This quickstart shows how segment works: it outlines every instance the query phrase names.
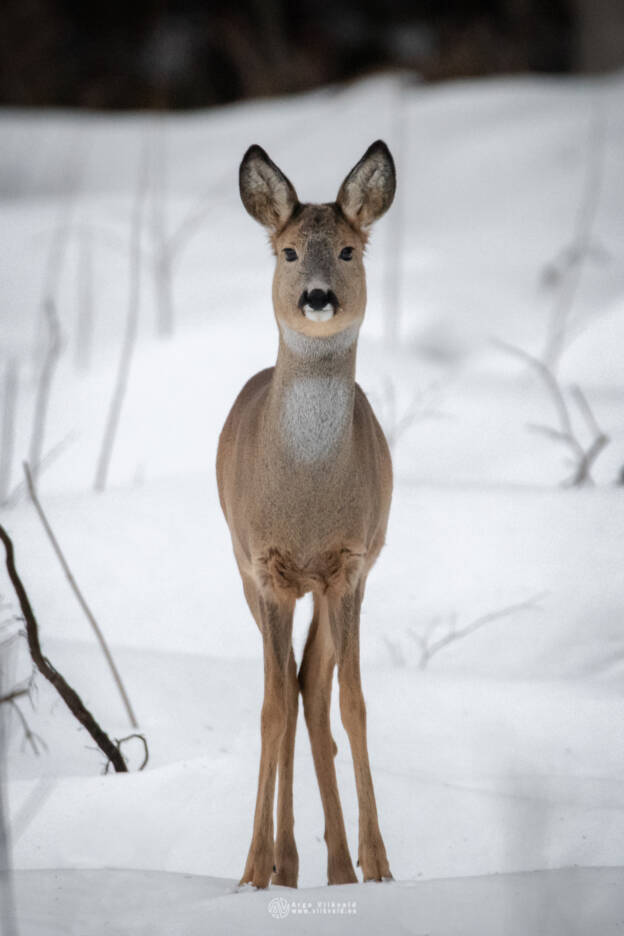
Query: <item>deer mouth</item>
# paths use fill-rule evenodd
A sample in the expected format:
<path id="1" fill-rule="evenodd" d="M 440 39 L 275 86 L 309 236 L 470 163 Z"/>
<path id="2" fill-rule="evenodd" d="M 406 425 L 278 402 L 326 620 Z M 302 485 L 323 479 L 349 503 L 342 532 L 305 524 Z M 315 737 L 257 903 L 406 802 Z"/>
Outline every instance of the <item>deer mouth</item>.
<path id="1" fill-rule="evenodd" d="M 329 303 L 320 310 L 314 309 L 308 305 L 303 306 L 303 313 L 307 319 L 317 322 L 325 322 L 330 320 L 334 316 L 335 312 L 333 305 Z"/>
<path id="2" fill-rule="evenodd" d="M 337 313 L 338 307 L 338 299 L 331 289 L 326 291 L 315 289 L 310 292 L 304 291 L 299 300 L 298 306 L 305 317 L 312 321 L 319 322 L 327 322 Z"/>

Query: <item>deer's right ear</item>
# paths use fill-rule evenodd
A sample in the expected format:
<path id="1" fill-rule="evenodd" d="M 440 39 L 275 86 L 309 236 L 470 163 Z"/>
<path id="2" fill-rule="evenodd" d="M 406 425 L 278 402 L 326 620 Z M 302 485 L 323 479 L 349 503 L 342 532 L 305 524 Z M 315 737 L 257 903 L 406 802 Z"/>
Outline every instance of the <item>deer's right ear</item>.
<path id="1" fill-rule="evenodd" d="M 239 183 L 241 199 L 248 213 L 274 234 L 284 227 L 298 202 L 296 191 L 288 179 L 260 146 L 253 144 L 246 152 L 241 163 L 239 173 Z"/>

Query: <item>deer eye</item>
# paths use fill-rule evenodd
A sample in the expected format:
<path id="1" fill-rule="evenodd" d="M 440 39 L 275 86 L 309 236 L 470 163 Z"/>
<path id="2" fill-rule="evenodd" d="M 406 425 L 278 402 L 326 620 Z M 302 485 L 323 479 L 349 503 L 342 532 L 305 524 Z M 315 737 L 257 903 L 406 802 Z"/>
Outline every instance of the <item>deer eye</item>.
<path id="1" fill-rule="evenodd" d="M 292 262 L 298 259 L 298 256 L 296 250 L 292 248 L 285 248 L 283 252 L 285 256 L 286 261 Z"/>
<path id="2" fill-rule="evenodd" d="M 339 255 L 339 258 L 344 261 L 351 261 L 354 247 L 348 246 L 342 249 Z"/>

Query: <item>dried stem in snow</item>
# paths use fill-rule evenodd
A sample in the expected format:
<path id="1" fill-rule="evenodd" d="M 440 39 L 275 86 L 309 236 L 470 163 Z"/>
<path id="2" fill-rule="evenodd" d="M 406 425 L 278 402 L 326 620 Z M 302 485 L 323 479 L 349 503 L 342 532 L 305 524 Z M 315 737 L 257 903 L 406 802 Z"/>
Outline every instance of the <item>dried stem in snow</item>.
<path id="1" fill-rule="evenodd" d="M 40 373 L 35 400 L 35 406 L 29 451 L 29 460 L 34 478 L 38 478 L 41 465 L 51 386 L 55 368 L 61 353 L 62 344 L 61 339 L 61 332 L 55 302 L 51 297 L 45 301 L 44 309 L 48 332 L 48 341 Z"/>
<path id="2" fill-rule="evenodd" d="M 133 728 L 138 728 L 138 723 L 123 682 L 107 643 L 94 615 L 77 583 L 38 497 L 33 479 L 28 465 L 26 462 L 23 467 L 30 497 L 54 551 L 60 563 L 66 578 L 93 630 L 108 664 L 120 694 L 131 724 Z"/>
<path id="3" fill-rule="evenodd" d="M 77 295 L 77 311 L 75 357 L 75 366 L 80 370 L 84 371 L 88 370 L 91 362 L 93 339 L 94 313 L 93 264 L 93 230 L 86 225 L 82 228 L 78 246 Z"/>
<path id="4" fill-rule="evenodd" d="M 609 436 L 600 428 L 585 396 L 579 386 L 571 386 L 570 395 L 590 435 L 589 444 L 583 444 L 575 431 L 568 402 L 557 378 L 547 364 L 522 349 L 498 341 L 499 347 L 523 360 L 533 368 L 542 380 L 552 400 L 559 425 L 555 427 L 538 424 L 530 424 L 530 429 L 564 445 L 569 450 L 574 472 L 562 484 L 567 487 L 593 484 L 591 470 L 595 461 L 610 441 Z"/>
<path id="5" fill-rule="evenodd" d="M 420 647 L 421 653 L 419 664 L 419 669 L 425 669 L 432 657 L 449 645 L 465 638 L 486 625 L 510 616 L 518 612 L 534 609 L 541 598 L 545 597 L 545 593 L 540 593 L 527 600 L 481 616 L 461 628 L 456 628 L 454 617 L 449 623 L 447 633 L 434 641 L 433 635 L 438 626 L 438 619 L 433 619 L 427 626 L 424 633 L 420 633 L 412 628 L 410 634 Z"/>
<path id="6" fill-rule="evenodd" d="M 46 469 L 52 465 L 63 452 L 71 442 L 75 440 L 76 434 L 72 431 L 41 456 L 39 471 L 39 480 Z M 7 499 L 5 506 L 14 507 L 27 490 L 27 486 L 25 480 L 20 480 L 13 489 Z"/>
<path id="7" fill-rule="evenodd" d="M 592 245 L 592 233 L 602 188 L 604 172 L 604 157 L 606 134 L 606 117 L 603 105 L 599 105 L 590 117 L 588 134 L 586 173 L 571 242 L 562 253 L 562 270 L 552 263 L 549 267 L 549 279 L 560 282 L 560 290 L 551 313 L 547 338 L 542 358 L 545 364 L 555 374 L 565 345 L 566 334 L 571 312 L 579 287 L 584 266 L 588 258 L 599 253 Z"/>
<path id="8" fill-rule="evenodd" d="M 169 233 L 166 214 L 167 174 L 167 159 L 165 126 L 162 116 L 155 131 L 154 157 L 152 163 L 150 226 L 152 247 L 150 260 L 152 265 L 157 313 L 157 333 L 163 337 L 169 337 L 174 333 L 175 315 L 173 288 L 173 276 L 176 263 L 185 246 L 204 223 L 208 214 L 215 209 L 215 193 L 223 188 L 222 180 L 217 180 L 187 213 L 173 230 Z"/>
<path id="9" fill-rule="evenodd" d="M 14 898 L 10 870 L 10 848 L 6 807 L 4 778 L 2 774 L 7 761 L 6 754 L 6 723 L 3 711 L 0 708 L 0 932 L 5 936 L 18 936 Z M 2 667 L 0 667 L 0 693 L 4 689 L 2 682 Z"/>
<path id="10" fill-rule="evenodd" d="M 16 359 L 12 358 L 7 361 L 4 377 L 2 409 L 2 424 L 0 436 L 0 505 L 6 505 L 10 491 L 12 465 L 15 445 L 15 432 L 18 385 L 18 368 Z"/>
<path id="11" fill-rule="evenodd" d="M 403 197 L 397 200 L 387 218 L 386 254 L 383 287 L 384 327 L 384 338 L 386 346 L 389 350 L 395 349 L 399 342 L 401 318 L 402 280 L 404 244 L 405 239 L 404 218 L 405 192 Z M 407 122 L 405 118 L 406 82 L 404 76 L 399 76 L 394 99 L 393 131 L 394 149 L 399 167 L 407 165 Z"/>
<path id="12" fill-rule="evenodd" d="M 144 144 L 141 154 L 137 185 L 132 214 L 130 245 L 130 277 L 127 315 L 116 379 L 95 474 L 94 489 L 102 492 L 106 487 L 109 468 L 126 391 L 138 328 L 141 279 L 141 238 L 143 222 L 143 210 L 148 177 L 147 148 Z"/>

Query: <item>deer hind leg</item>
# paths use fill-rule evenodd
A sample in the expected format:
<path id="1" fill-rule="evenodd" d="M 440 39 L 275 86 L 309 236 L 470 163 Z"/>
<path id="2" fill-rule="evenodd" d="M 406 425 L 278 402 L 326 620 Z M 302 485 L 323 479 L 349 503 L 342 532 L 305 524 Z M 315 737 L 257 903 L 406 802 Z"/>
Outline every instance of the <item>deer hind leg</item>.
<path id="1" fill-rule="evenodd" d="M 297 886 L 299 860 L 294 835 L 293 786 L 294 750 L 298 710 L 298 700 L 299 688 L 295 658 L 291 647 L 288 661 L 286 691 L 286 727 L 282 738 L 279 752 L 278 771 L 277 830 L 274 855 L 275 864 L 272 883 L 293 887 Z"/>
<path id="2" fill-rule="evenodd" d="M 299 674 L 299 682 L 303 699 L 304 711 L 325 817 L 325 838 L 328 850 L 328 884 L 356 883 L 357 879 L 349 853 L 334 764 L 334 757 L 337 749 L 331 734 L 330 723 L 331 691 L 335 658 L 325 600 L 314 597 L 314 613 L 303 656 Z"/>
<path id="3" fill-rule="evenodd" d="M 288 715 L 288 680 L 294 600 L 278 600 L 258 593 L 255 602 L 263 639 L 264 661 L 264 697 L 261 718 L 261 753 L 257 794 L 252 839 L 246 864 L 240 884 L 250 883 L 260 888 L 268 887 L 274 865 L 273 816 L 276 774 L 282 739 L 287 729 Z M 251 586 L 249 579 L 245 583 L 246 596 Z"/>
<path id="4" fill-rule="evenodd" d="M 353 759 L 359 809 L 359 837 L 358 862 L 362 870 L 364 880 L 379 880 L 392 878 L 385 848 L 380 832 L 374 791 L 368 755 L 366 735 L 366 708 L 361 685 L 359 651 L 359 618 L 365 580 L 361 580 L 356 587 L 344 594 L 332 595 L 328 597 L 331 630 L 338 666 L 341 718 L 349 738 Z"/>

